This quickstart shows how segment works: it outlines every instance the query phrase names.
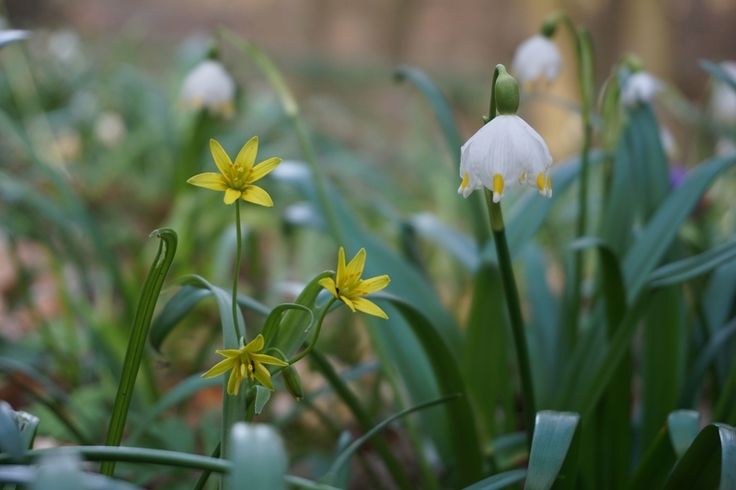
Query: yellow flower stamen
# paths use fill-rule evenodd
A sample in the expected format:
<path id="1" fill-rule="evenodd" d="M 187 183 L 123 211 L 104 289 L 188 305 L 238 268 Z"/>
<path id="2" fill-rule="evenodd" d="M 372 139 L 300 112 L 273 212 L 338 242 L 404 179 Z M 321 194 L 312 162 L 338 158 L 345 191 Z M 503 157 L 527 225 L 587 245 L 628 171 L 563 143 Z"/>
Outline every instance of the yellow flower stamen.
<path id="1" fill-rule="evenodd" d="M 239 349 L 229 349 L 215 351 L 226 358 L 202 375 L 203 378 L 210 378 L 223 374 L 232 368 L 227 388 L 228 394 L 237 395 L 244 379 L 256 380 L 273 392 L 274 390 L 269 371 L 262 365 L 267 364 L 279 366 L 289 366 L 286 362 L 272 356 L 257 353 L 264 348 L 265 342 L 263 336 L 259 334 L 254 340 Z"/>

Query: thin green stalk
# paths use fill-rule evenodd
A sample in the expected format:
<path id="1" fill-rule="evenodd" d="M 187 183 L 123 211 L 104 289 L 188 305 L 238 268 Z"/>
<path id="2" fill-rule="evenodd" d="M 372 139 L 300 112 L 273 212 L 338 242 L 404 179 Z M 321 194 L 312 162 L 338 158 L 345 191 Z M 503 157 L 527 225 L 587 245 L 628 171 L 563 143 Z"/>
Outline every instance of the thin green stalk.
<path id="1" fill-rule="evenodd" d="M 202 490 L 206 484 L 213 470 L 207 469 L 202 472 L 199 477 L 197 481 L 193 490 Z M 216 459 L 220 458 L 220 451 L 221 445 L 219 440 L 209 457 Z"/>
<path id="2" fill-rule="evenodd" d="M 555 14 L 557 21 L 561 21 L 575 41 L 578 61 L 578 73 L 581 96 L 581 109 L 583 136 L 583 143 L 581 151 L 581 168 L 579 180 L 578 209 L 578 218 L 576 228 L 576 239 L 586 235 L 587 219 L 590 155 L 592 139 L 592 109 L 594 105 L 594 83 L 592 42 L 588 30 L 582 26 L 576 28 L 568 16 L 563 13 Z M 568 308 L 565 312 L 566 340 L 568 349 L 575 345 L 577 337 L 581 299 L 584 251 L 582 249 L 575 252 L 572 278 L 573 284 L 572 296 Z"/>
<path id="3" fill-rule="evenodd" d="M 238 282 L 241 263 L 242 249 L 242 235 L 241 228 L 240 205 L 240 199 L 235 201 L 235 208 L 236 218 L 235 218 L 237 246 L 236 253 L 236 262 L 234 272 L 232 292 L 232 313 L 233 323 L 236 327 L 235 335 L 237 337 L 239 333 L 237 330 L 238 321 L 237 312 L 238 305 L 237 300 Z"/>
<path id="4" fill-rule="evenodd" d="M 330 308 L 337 299 L 332 296 L 329 301 L 322 308 L 319 316 L 317 322 L 315 331 L 312 336 L 309 344 L 304 350 L 294 357 L 288 361 L 290 365 L 295 363 L 304 357 L 310 352 L 311 352 L 319 336 L 320 331 L 325 317 Z"/>
<path id="5" fill-rule="evenodd" d="M 218 31 L 221 35 L 250 56 L 268 80 L 278 96 L 285 113 L 293 125 L 304 157 L 310 167 L 317 194 L 330 231 L 337 243 L 345 243 L 342 231 L 337 214 L 329 199 L 325 179 L 318 164 L 314 148 L 308 136 L 307 130 L 301 117 L 299 107 L 294 97 L 279 70 L 263 51 L 251 42 L 238 36 L 226 28 L 222 28 Z"/>
<path id="6" fill-rule="evenodd" d="M 532 438 L 535 425 L 536 407 L 526 336 L 518 292 L 506 236 L 501 207 L 499 203 L 494 203 L 491 191 L 485 187 L 485 194 L 488 210 L 490 223 L 494 241 L 510 319 L 521 379 L 524 417 L 528 447 L 531 451 Z M 492 80 L 489 112 L 486 123 L 495 118 L 497 109 L 495 88 L 501 65 L 497 65 Z"/>
<path id="7" fill-rule="evenodd" d="M 230 432 L 235 423 L 243 420 L 252 421 L 253 406 L 249 406 L 247 393 L 250 387 L 250 381 L 245 390 L 241 390 L 237 395 L 230 395 L 227 391 L 227 379 L 225 377 L 223 395 L 220 453 L 221 459 L 228 459 Z M 241 265 L 242 247 L 242 238 L 240 208 L 240 200 L 235 200 L 236 249 L 236 260 L 234 272 L 231 301 L 233 329 L 232 334 L 227 333 L 223 326 L 223 335 L 224 349 L 239 349 L 239 340 L 242 335 L 244 343 L 247 339 L 244 324 L 242 333 L 240 332 L 238 318 L 239 308 L 237 300 L 238 279 Z M 248 413 L 252 413 L 249 420 Z"/>
<path id="8" fill-rule="evenodd" d="M 528 447 L 531 448 L 536 414 L 536 405 L 525 330 L 518 291 L 514 275 L 512 262 L 505 233 L 505 228 L 500 204 L 493 202 L 491 191 L 486 187 L 485 191 L 492 231 L 505 295 L 516 352 L 521 380 L 524 418 Z"/>
<path id="9" fill-rule="evenodd" d="M 342 466 L 346 464 L 352 456 L 365 442 L 391 423 L 396 420 L 415 411 L 421 410 L 442 403 L 444 403 L 460 396 L 460 394 L 455 394 L 430 400 L 405 409 L 395 414 L 378 424 L 365 434 L 351 443 L 335 460 L 329 470 L 325 479 L 331 482 Z"/>
<path id="10" fill-rule="evenodd" d="M 363 430 L 370 431 L 375 425 L 369 414 L 365 410 L 360 401 L 346 385 L 327 360 L 319 351 L 313 349 L 311 358 L 315 365 L 331 386 L 340 399 L 344 402 L 353 414 Z M 403 489 L 410 489 L 414 487 L 403 468 L 384 439 L 379 434 L 371 439 L 372 444 L 383 460 L 396 483 Z"/>

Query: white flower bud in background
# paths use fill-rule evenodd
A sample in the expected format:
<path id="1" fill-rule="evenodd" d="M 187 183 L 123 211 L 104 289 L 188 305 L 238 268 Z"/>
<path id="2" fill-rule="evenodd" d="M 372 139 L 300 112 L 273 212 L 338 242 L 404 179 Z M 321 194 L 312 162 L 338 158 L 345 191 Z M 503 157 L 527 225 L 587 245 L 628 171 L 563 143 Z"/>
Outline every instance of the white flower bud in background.
<path id="1" fill-rule="evenodd" d="M 664 88 L 664 84 L 655 77 L 644 71 L 639 71 L 632 74 L 625 80 L 621 90 L 620 103 L 626 107 L 633 107 L 641 103 L 648 103 L 652 101 L 655 95 Z"/>
<path id="2" fill-rule="evenodd" d="M 184 105 L 198 109 L 202 108 L 207 109 L 210 113 L 230 118 L 234 111 L 235 82 L 220 62 L 213 60 L 205 60 L 192 70 L 184 80 L 181 99 Z"/>
<path id="3" fill-rule="evenodd" d="M 719 123 L 732 125 L 736 124 L 736 91 L 729 85 L 715 79 L 710 102 L 710 108 L 713 119 Z M 720 62 L 720 67 L 729 75 L 732 80 L 736 81 L 736 62 L 730 61 Z"/>
<path id="4" fill-rule="evenodd" d="M 561 67 L 561 55 L 555 44 L 547 37 L 543 35 L 536 35 L 521 43 L 517 48 L 515 52 L 512 64 L 512 70 L 521 85 L 543 78 L 548 82 L 554 81 L 559 74 Z"/>

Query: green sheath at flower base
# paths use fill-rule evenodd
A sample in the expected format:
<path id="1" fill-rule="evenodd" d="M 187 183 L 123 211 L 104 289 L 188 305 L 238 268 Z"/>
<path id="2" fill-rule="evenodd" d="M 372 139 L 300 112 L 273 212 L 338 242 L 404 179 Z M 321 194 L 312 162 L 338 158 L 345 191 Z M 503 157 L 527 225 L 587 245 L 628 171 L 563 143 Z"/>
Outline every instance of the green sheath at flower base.
<path id="1" fill-rule="evenodd" d="M 499 72 L 495 86 L 497 110 L 502 115 L 512 115 L 517 112 L 519 105 L 519 89 L 515 79 L 503 68 L 499 68 Z"/>
<path id="2" fill-rule="evenodd" d="M 210 147 L 214 161 L 221 173 L 204 173 L 196 175 L 186 181 L 192 185 L 225 192 L 224 203 L 231 206 L 238 198 L 267 207 L 273 207 L 273 201 L 267 192 L 253 183 L 261 179 L 279 165 L 281 159 L 276 157 L 270 158 L 254 166 L 258 148 L 258 137 L 254 135 L 242 148 L 233 163 L 221 145 L 213 139 L 210 140 Z"/>
<path id="3" fill-rule="evenodd" d="M 263 336 L 259 334 L 254 340 L 239 349 L 218 350 L 215 352 L 227 358 L 213 366 L 210 370 L 203 374 L 201 378 L 210 378 L 218 376 L 232 369 L 227 387 L 228 394 L 237 396 L 241 384 L 244 379 L 256 380 L 273 392 L 274 390 L 269 371 L 264 364 L 286 367 L 288 363 L 269 355 L 257 353 L 264 348 L 265 342 Z"/>
<path id="4" fill-rule="evenodd" d="M 365 249 L 361 249 L 351 261 L 346 265 L 344 248 L 340 246 L 337 270 L 335 279 L 327 278 L 320 280 L 319 284 L 332 293 L 334 297 L 340 300 L 354 312 L 357 310 L 386 319 L 388 318 L 385 312 L 372 302 L 362 297 L 370 293 L 378 291 L 386 287 L 390 281 L 389 275 L 384 275 L 364 280 L 360 278 L 365 265 L 366 253 Z"/>

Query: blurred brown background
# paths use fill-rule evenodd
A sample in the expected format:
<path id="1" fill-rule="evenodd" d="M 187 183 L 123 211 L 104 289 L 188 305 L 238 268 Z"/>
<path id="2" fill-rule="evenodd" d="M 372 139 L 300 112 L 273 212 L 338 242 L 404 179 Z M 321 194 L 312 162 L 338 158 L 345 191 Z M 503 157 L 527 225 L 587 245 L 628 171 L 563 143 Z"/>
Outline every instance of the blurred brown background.
<path id="1" fill-rule="evenodd" d="M 448 69 L 472 69 L 510 59 L 513 49 L 521 40 L 538 31 L 542 19 L 553 10 L 563 9 L 577 22 L 586 24 L 593 33 L 599 62 L 599 75 L 603 75 L 620 54 L 629 51 L 639 54 L 650 71 L 679 85 L 686 93 L 697 92 L 705 77 L 696 67 L 697 59 L 704 58 L 716 60 L 736 58 L 736 0 L 524 0 L 512 1 L 490 0 L 216 0 L 5 0 L 9 15 L 16 27 L 73 27 L 83 34 L 94 36 L 116 36 L 133 27 L 150 41 L 165 45 L 179 42 L 192 33 L 224 25 L 255 41 L 277 57 L 316 56 L 348 62 L 362 61 L 401 62 Z"/>
<path id="2" fill-rule="evenodd" d="M 620 55 L 629 51 L 639 55 L 650 73 L 674 84 L 689 98 L 702 105 L 708 77 L 698 64 L 699 59 L 718 61 L 736 58 L 736 0 L 367 0 L 363 1 L 327 0 L 6 0 L 5 4 L 13 27 L 74 28 L 87 40 L 104 40 L 119 37 L 135 38 L 140 42 L 139 59 L 128 61 L 150 66 L 154 70 L 192 33 L 211 33 L 216 26 L 225 25 L 259 45 L 284 66 L 302 66 L 296 77 L 310 75 L 304 65 L 339 66 L 342 70 L 361 67 L 357 78 L 390 79 L 390 68 L 404 62 L 424 69 L 440 81 L 489 77 L 495 63 L 510 64 L 515 45 L 536 32 L 546 15 L 561 8 L 576 22 L 588 25 L 595 41 L 597 80 L 601 84 Z M 530 116 L 544 136 L 550 139 L 553 153 L 557 158 L 575 150 L 578 123 L 568 114 L 548 108 Z M 554 93 L 577 100 L 573 48 L 567 32 L 559 32 L 555 39 L 565 58 L 561 80 L 551 88 Z M 480 103 L 476 112 L 482 111 L 485 103 Z"/>

